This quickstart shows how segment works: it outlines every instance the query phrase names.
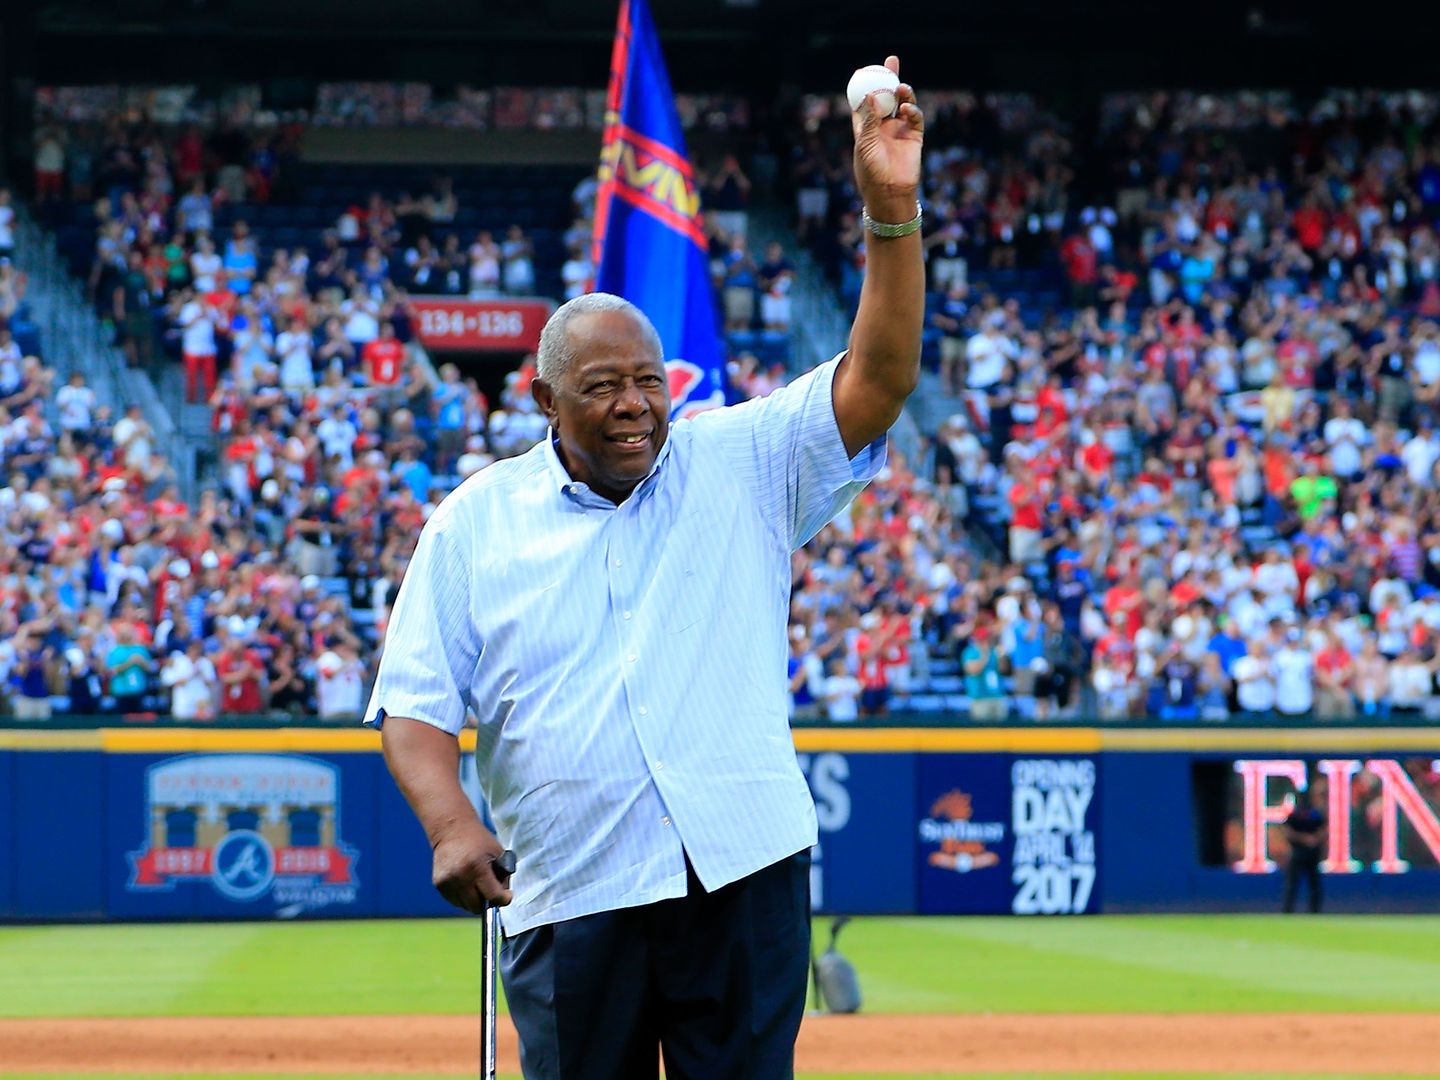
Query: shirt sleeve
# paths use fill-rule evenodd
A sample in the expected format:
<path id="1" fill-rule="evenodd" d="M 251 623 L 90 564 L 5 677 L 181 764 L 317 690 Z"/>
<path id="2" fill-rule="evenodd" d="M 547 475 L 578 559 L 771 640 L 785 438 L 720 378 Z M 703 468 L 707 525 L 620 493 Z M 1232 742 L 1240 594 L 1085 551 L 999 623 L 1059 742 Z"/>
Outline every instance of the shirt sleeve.
<path id="1" fill-rule="evenodd" d="M 457 735 L 463 727 L 479 650 L 471 617 L 469 559 L 462 555 L 453 532 L 454 515 L 434 515 L 424 528 L 396 598 L 386 632 L 384 648 L 364 723 L 379 729 L 388 715 L 418 720 Z"/>
<path id="2" fill-rule="evenodd" d="M 841 354 L 765 397 L 698 415 L 694 420 L 696 435 L 717 441 L 720 450 L 742 481 L 753 491 L 767 520 L 786 538 L 792 550 L 799 548 L 845 507 L 883 468 L 886 458 L 887 437 L 878 438 L 851 459 L 846 452 L 835 415 L 832 389 Z"/>

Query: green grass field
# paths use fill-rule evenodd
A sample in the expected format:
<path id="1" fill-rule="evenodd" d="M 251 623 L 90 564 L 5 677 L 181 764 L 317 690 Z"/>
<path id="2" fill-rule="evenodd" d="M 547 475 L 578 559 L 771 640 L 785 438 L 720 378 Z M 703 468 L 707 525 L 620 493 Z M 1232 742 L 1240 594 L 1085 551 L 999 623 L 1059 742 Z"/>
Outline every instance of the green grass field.
<path id="1" fill-rule="evenodd" d="M 913 1013 L 1052 1012 L 1440 1012 L 1440 917 L 1109 916 L 1085 919 L 857 919 L 843 934 L 842 949 L 859 968 L 867 1012 Z M 417 921 L 11 927 L 0 929 L 0 1017 L 475 1013 L 478 997 L 478 921 Z M 915 1075 L 909 1080 L 951 1080 Z"/>

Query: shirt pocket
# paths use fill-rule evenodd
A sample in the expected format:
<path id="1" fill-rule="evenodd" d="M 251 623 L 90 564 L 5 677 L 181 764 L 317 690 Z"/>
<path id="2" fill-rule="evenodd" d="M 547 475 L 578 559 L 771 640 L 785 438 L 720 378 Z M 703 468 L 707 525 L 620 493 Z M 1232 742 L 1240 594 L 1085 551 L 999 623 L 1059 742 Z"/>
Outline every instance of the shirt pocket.
<path id="1" fill-rule="evenodd" d="M 688 561 L 677 570 L 678 587 L 674 596 L 666 599 L 667 609 L 664 621 L 669 634 L 682 634 L 697 628 L 707 615 L 708 599 L 700 595 L 697 586 L 700 575 Z"/>
<path id="2" fill-rule="evenodd" d="M 711 560 L 724 557 L 713 550 L 713 538 L 706 535 L 706 517 L 699 507 L 691 505 L 680 510 L 666 531 L 666 536 L 659 554 L 663 569 L 659 575 L 660 591 L 654 598 L 661 606 L 660 623 L 671 635 L 692 632 L 704 621 L 713 599 L 705 594 L 705 584 L 711 575 L 705 569 Z"/>

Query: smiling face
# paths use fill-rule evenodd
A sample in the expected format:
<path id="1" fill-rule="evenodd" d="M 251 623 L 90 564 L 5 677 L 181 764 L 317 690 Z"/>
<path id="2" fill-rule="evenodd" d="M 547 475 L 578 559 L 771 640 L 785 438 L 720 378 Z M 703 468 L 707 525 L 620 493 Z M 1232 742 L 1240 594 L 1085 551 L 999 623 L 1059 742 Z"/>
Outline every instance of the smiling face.
<path id="1" fill-rule="evenodd" d="M 568 329 L 575 360 L 554 382 L 536 378 L 531 388 L 537 403 L 559 436 L 559 453 L 570 475 L 613 502 L 621 502 L 649 473 L 668 434 L 670 397 L 664 365 L 634 318 L 624 311 L 595 311 L 575 316 Z"/>

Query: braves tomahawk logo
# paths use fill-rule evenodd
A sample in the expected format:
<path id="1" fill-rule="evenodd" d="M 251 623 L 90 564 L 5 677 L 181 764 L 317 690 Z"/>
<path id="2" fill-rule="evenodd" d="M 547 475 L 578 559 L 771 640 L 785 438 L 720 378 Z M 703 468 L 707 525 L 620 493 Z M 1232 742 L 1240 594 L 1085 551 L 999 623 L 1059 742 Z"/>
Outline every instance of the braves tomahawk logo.
<path id="1" fill-rule="evenodd" d="M 672 406 L 672 420 L 690 417 L 725 404 L 723 390 L 717 387 L 711 388 L 709 395 L 705 395 L 706 370 L 687 360 L 670 360 L 665 363 Z"/>

